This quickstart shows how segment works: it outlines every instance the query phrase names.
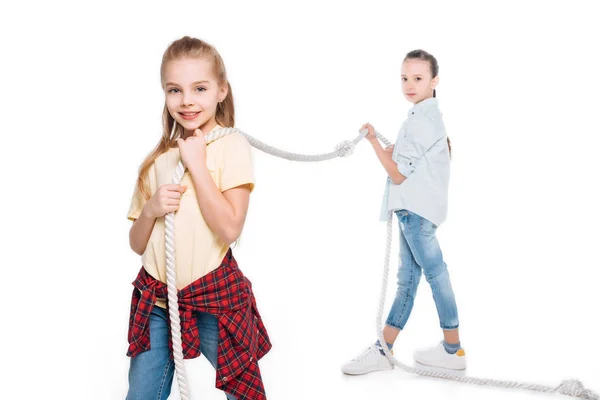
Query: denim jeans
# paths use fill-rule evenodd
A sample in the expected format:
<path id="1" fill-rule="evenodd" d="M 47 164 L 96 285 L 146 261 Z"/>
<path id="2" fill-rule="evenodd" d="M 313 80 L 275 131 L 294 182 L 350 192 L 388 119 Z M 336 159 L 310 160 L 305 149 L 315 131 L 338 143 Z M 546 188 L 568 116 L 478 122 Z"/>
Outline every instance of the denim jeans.
<path id="1" fill-rule="evenodd" d="M 459 323 L 456 303 L 447 268 L 436 235 L 437 226 L 428 220 L 408 210 L 399 210 L 395 212 L 398 218 L 400 230 L 400 263 L 398 271 L 398 287 L 392 307 L 385 324 L 403 330 L 412 310 L 417 289 L 422 272 L 430 285 L 437 310 L 441 328 L 447 330 L 458 328 Z"/>
<path id="2" fill-rule="evenodd" d="M 167 311 L 160 307 L 154 306 L 149 319 L 151 349 L 131 358 L 129 373 L 129 388 L 126 400 L 160 400 L 167 399 L 170 393 L 174 375 L 174 363 L 170 356 L 168 344 L 170 327 L 167 322 Z M 216 319 L 212 314 L 196 311 L 201 345 L 200 351 L 216 369 L 218 341 L 218 324 Z M 227 400 L 237 400 L 233 395 L 226 394 Z"/>

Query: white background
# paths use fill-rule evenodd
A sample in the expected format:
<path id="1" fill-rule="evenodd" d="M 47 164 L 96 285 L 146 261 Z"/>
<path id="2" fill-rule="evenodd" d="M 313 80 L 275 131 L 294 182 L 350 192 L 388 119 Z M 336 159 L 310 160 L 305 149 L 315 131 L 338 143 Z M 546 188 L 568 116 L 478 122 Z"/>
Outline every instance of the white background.
<path id="1" fill-rule="evenodd" d="M 270 144 L 291 151 L 322 154 L 354 135 L 367 120 L 392 141 L 411 106 L 401 95 L 400 64 L 406 52 L 420 47 L 437 56 L 440 66 L 439 102 L 453 147 L 449 218 L 438 232 L 459 305 L 462 342 L 469 358 L 468 375 L 558 385 L 562 379 L 577 378 L 600 393 L 598 326 L 599 237 L 598 150 L 600 143 L 597 120 L 598 20 L 588 1 L 419 2 L 272 2 L 203 2 L 76 3 L 38 2 L 3 3 L 0 10 L 2 98 L 2 265 L 4 316 L 2 320 L 2 399 L 124 399 L 127 388 L 126 334 L 132 283 L 141 261 L 129 248 L 127 211 L 139 164 L 160 139 L 163 98 L 159 81 L 160 57 L 170 42 L 186 34 L 214 43 L 225 60 L 233 90 L 238 128 Z M 268 396 L 273 400 L 394 398 L 427 399 L 542 399 L 548 396 L 419 378 L 397 370 L 357 377 L 343 377 L 339 367 L 375 340 L 375 322 L 382 272 L 385 226 L 377 219 L 386 176 L 369 145 L 362 141 L 352 157 L 315 164 L 292 163 L 254 151 L 257 182 L 241 243 L 235 250 L 241 268 L 252 281 L 260 309 L 275 347 L 260 363 Z M 411 319 L 395 346 L 399 359 L 410 363 L 413 349 L 439 342 L 441 335 L 430 289 L 423 278 Z M 187 363 L 194 399 L 224 399 L 214 387 L 214 372 L 203 357 Z M 386 315 L 395 289 L 397 227 L 394 221 L 394 246 Z"/>

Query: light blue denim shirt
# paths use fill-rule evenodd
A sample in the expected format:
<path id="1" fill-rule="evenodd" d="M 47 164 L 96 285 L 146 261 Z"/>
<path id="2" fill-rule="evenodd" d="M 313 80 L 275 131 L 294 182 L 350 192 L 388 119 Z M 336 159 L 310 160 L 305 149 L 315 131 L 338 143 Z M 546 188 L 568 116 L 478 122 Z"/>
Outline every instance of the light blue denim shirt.
<path id="1" fill-rule="evenodd" d="M 399 172 L 407 178 L 399 185 L 394 184 L 388 176 L 380 216 L 381 221 L 387 221 L 389 212 L 401 209 L 406 209 L 415 213 L 439 226 L 445 221 L 448 207 L 448 190 L 450 171 L 450 157 L 445 128 L 436 98 L 430 98 L 420 102 L 410 109 L 407 120 L 402 125 L 396 141 L 392 157 L 397 164 Z"/>

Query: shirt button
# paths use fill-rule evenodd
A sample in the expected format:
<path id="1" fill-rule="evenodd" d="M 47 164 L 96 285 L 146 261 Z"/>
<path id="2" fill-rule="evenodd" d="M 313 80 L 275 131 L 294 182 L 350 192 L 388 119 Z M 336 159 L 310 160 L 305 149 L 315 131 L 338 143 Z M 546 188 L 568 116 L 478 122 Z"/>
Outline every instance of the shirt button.
<path id="1" fill-rule="evenodd" d="M 228 377 L 224 377 L 222 380 L 225 382 L 229 381 L 228 380 Z"/>
<path id="2" fill-rule="evenodd" d="M 253 361 L 253 357 L 250 357 L 250 361 Z"/>

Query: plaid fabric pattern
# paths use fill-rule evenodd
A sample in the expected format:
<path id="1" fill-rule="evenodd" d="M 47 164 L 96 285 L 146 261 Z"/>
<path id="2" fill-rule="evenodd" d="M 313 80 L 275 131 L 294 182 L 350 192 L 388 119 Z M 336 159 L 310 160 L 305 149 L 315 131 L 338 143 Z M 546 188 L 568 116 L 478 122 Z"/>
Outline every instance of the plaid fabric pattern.
<path id="1" fill-rule="evenodd" d="M 270 340 L 257 308 L 250 281 L 243 275 L 229 249 L 220 266 L 213 271 L 182 289 L 178 292 L 179 310 L 181 321 L 183 355 L 186 360 L 200 356 L 200 340 L 194 311 L 208 312 L 217 318 L 219 329 L 218 359 L 216 373 L 216 387 L 234 395 L 240 400 L 253 399 L 266 399 L 258 362 L 271 348 Z M 166 284 L 153 278 L 142 267 L 135 281 L 131 305 L 128 338 L 129 346 L 127 355 L 133 357 L 142 352 L 150 349 L 149 317 L 157 298 L 167 299 L 167 288 Z M 172 358 L 172 346 L 170 341 L 171 356 Z"/>

